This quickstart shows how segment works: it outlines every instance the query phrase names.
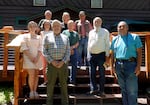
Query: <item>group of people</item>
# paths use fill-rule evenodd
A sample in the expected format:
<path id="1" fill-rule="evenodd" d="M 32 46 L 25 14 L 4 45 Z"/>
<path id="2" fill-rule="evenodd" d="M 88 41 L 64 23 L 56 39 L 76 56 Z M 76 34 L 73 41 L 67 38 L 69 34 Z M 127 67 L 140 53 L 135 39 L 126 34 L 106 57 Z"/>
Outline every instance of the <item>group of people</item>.
<path id="1" fill-rule="evenodd" d="M 28 22 L 28 27 L 29 33 L 23 35 L 23 40 L 21 44 L 21 48 L 23 52 L 23 69 L 27 70 L 29 77 L 28 81 L 30 89 L 29 98 L 35 98 L 39 97 L 37 92 L 38 78 L 39 69 L 43 69 L 44 80 L 47 85 L 47 105 L 53 105 L 53 98 L 54 86 L 58 77 L 60 85 L 61 91 L 61 105 L 69 105 L 67 88 L 68 74 L 70 72 L 70 78 L 69 82 L 76 85 L 76 78 L 77 66 L 85 65 L 89 66 L 90 84 L 90 90 L 87 94 L 96 95 L 100 95 L 101 97 L 105 97 L 104 87 L 105 81 L 105 68 L 104 64 L 109 64 L 114 73 L 116 73 L 118 78 L 118 82 L 121 88 L 122 95 L 123 99 L 123 105 L 137 105 L 138 88 L 138 84 L 137 77 L 140 72 L 142 43 L 138 35 L 132 34 L 128 32 L 128 24 L 124 21 L 119 22 L 117 27 L 118 31 L 118 35 L 114 37 L 110 44 L 110 34 L 108 30 L 102 27 L 102 19 L 99 17 L 95 17 L 93 20 L 93 26 L 86 18 L 85 11 L 79 11 L 79 20 L 75 21 L 71 20 L 70 14 L 68 12 L 64 12 L 62 16 L 62 22 L 56 19 L 51 20 L 52 16 L 52 12 L 50 10 L 46 10 L 44 16 L 45 14 L 45 19 L 42 19 L 38 24 L 33 21 Z M 96 73 L 98 67 L 99 73 L 99 86 L 97 86 L 96 77 Z M 68 63 L 70 62 L 72 69 L 68 72 Z"/>

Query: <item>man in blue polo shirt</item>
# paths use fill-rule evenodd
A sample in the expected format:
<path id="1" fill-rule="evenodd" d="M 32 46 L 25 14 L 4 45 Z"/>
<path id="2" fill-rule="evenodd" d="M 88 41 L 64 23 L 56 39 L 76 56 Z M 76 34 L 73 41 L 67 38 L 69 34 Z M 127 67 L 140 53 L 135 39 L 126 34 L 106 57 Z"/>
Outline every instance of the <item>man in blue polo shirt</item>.
<path id="1" fill-rule="evenodd" d="M 118 82 L 120 86 L 121 90 L 122 96 L 123 105 L 138 105 L 137 101 L 138 95 L 138 77 L 137 77 L 140 73 L 140 69 L 142 57 L 142 44 L 140 38 L 136 34 L 132 34 L 128 32 L 128 24 L 124 21 L 120 21 L 117 27 L 118 33 L 118 35 L 113 38 L 111 46 L 111 67 L 113 71 L 113 73 L 116 73 L 118 78 Z M 115 68 L 114 66 L 115 63 Z"/>

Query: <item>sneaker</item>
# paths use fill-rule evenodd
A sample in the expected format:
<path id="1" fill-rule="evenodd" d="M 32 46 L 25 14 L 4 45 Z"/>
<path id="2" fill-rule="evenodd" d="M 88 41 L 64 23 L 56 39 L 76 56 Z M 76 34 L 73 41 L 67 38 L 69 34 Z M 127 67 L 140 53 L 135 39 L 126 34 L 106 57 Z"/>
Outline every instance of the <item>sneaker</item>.
<path id="1" fill-rule="evenodd" d="M 29 97 L 32 98 L 34 98 L 34 92 L 33 91 L 29 93 Z"/>
<path id="2" fill-rule="evenodd" d="M 91 91 L 86 94 L 88 95 L 98 95 L 98 91 L 96 89 L 95 91 Z"/>
<path id="3" fill-rule="evenodd" d="M 75 86 L 77 85 L 76 82 L 70 82 L 70 85 Z"/>
<path id="4" fill-rule="evenodd" d="M 39 98 L 39 94 L 36 92 L 34 92 L 34 94 L 35 98 Z"/>
<path id="5" fill-rule="evenodd" d="M 45 86 L 47 85 L 48 81 L 46 81 L 42 84 Z"/>

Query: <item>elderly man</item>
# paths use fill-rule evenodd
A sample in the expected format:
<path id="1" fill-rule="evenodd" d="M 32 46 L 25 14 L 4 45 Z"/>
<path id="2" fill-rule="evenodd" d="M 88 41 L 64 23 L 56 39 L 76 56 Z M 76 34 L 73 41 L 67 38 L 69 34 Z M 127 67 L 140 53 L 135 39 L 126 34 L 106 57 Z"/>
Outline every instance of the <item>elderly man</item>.
<path id="1" fill-rule="evenodd" d="M 90 21 L 87 20 L 86 17 L 85 11 L 80 11 L 79 14 L 79 20 L 77 20 L 75 21 L 76 25 L 76 30 L 79 34 L 79 39 L 80 37 L 79 41 L 78 54 L 78 66 L 84 66 L 82 65 L 89 66 L 89 62 L 87 60 L 87 48 L 88 38 L 89 32 L 92 28 L 92 24 L 91 26 Z M 82 55 L 83 53 L 83 57 Z"/>
<path id="2" fill-rule="evenodd" d="M 106 29 L 101 27 L 102 23 L 102 19 L 99 17 L 95 17 L 93 21 L 93 25 L 94 29 L 89 32 L 88 49 L 88 55 L 87 57 L 89 61 L 90 59 L 90 67 L 89 71 L 90 77 L 90 87 L 91 89 L 90 94 L 97 94 L 95 95 L 99 94 L 101 96 L 105 96 L 104 91 L 105 75 L 105 69 L 104 65 L 105 61 L 108 62 L 109 54 L 109 46 L 110 48 L 109 41 L 109 31 Z M 100 77 L 99 78 L 99 89 L 98 89 L 96 81 L 96 69 L 98 65 L 99 73 Z"/>
<path id="3" fill-rule="evenodd" d="M 118 82 L 121 88 L 122 98 L 123 105 L 138 105 L 137 101 L 138 93 L 138 76 L 140 72 L 141 61 L 142 57 L 142 44 L 140 39 L 138 35 L 129 33 L 128 30 L 129 27 L 125 21 L 120 21 L 117 27 L 118 33 L 118 35 L 117 36 L 113 38 L 111 46 L 111 67 L 114 73 L 116 73 L 118 78 Z M 115 63 L 115 68 L 114 66 Z"/>
<path id="4" fill-rule="evenodd" d="M 76 84 L 76 79 L 77 65 L 77 48 L 79 44 L 79 37 L 77 32 L 75 31 L 74 30 L 74 21 L 73 20 L 69 20 L 67 25 L 68 29 L 63 31 L 63 33 L 69 37 L 70 45 L 71 52 L 70 61 L 72 68 L 70 71 L 70 83 L 72 84 Z"/>
<path id="5" fill-rule="evenodd" d="M 57 20 L 53 20 L 52 25 L 52 30 L 53 32 L 48 34 L 44 37 L 43 48 L 43 53 L 47 60 L 48 64 L 47 76 L 48 80 L 47 89 L 47 96 L 48 94 L 47 101 L 47 105 L 53 105 L 53 96 L 54 88 L 56 81 L 57 78 L 59 78 L 60 85 L 62 97 L 60 98 L 62 99 L 61 102 L 62 105 L 68 105 L 68 98 L 67 85 L 68 73 L 67 64 L 69 60 L 70 56 L 70 45 L 69 40 L 67 36 L 61 33 L 61 27 L 62 29 L 61 22 Z"/>

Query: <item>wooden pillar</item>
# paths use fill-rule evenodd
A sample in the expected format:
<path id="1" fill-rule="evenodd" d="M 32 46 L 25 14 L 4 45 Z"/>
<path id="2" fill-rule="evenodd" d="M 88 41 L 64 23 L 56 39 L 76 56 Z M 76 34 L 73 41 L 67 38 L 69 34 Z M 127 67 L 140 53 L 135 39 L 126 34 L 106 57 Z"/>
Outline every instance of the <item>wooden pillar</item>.
<path id="1" fill-rule="evenodd" d="M 5 46 L 8 44 L 9 40 L 9 36 L 7 35 L 9 35 L 7 30 L 4 34 L 4 57 L 3 68 L 2 77 L 5 78 L 7 77 L 7 73 L 8 59 L 8 48 Z"/>
<path id="2" fill-rule="evenodd" d="M 9 42 L 9 31 L 14 30 L 13 26 L 5 26 L 1 29 L 5 32 L 4 35 L 4 57 L 3 68 L 2 77 L 5 78 L 7 77 L 7 73 L 8 59 L 8 48 L 6 46 Z"/>
<path id="3" fill-rule="evenodd" d="M 21 91 L 21 87 L 20 84 L 21 86 L 20 81 L 21 83 L 20 76 L 20 67 L 21 69 L 20 65 L 21 67 L 20 62 L 20 47 L 15 47 L 15 68 L 14 75 L 15 73 L 14 80 L 14 105 L 18 105 L 18 98 L 20 95 Z"/>
<path id="4" fill-rule="evenodd" d="M 150 74 L 149 76 L 150 70 L 150 53 L 149 55 L 150 49 L 150 35 L 146 35 L 145 38 L 145 45 L 146 43 L 145 48 L 146 62 L 146 66 L 147 68 L 146 71 L 147 69 L 146 74 L 147 78 L 150 78 Z"/>

